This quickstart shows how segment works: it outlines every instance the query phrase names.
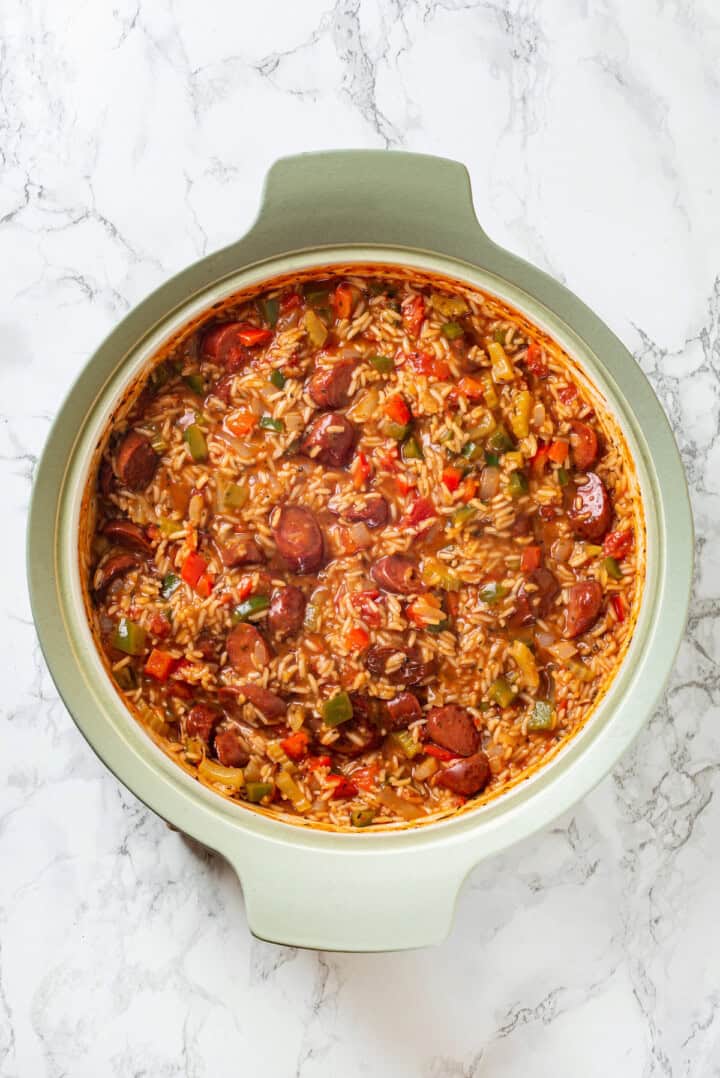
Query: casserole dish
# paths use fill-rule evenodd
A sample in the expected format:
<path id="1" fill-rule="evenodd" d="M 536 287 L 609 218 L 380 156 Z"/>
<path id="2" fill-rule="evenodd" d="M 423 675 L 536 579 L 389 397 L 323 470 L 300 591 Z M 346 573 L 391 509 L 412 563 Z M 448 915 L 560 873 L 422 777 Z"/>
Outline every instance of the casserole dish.
<path id="1" fill-rule="evenodd" d="M 587 792 L 615 762 L 652 710 L 682 634 L 692 574 L 692 524 L 682 467 L 667 421 L 647 382 L 623 346 L 581 302 L 548 277 L 495 246 L 481 230 L 474 215 L 467 172 L 461 165 L 438 158 L 379 151 L 349 151 L 307 155 L 278 162 L 270 171 L 259 218 L 244 239 L 192 266 L 155 292 L 117 327 L 84 369 L 57 417 L 37 472 L 30 517 L 28 554 L 31 600 L 42 647 L 55 682 L 77 724 L 105 763 L 134 793 L 169 822 L 229 859 L 242 881 L 250 929 L 261 938 L 292 945 L 345 950 L 401 949 L 436 942 L 447 934 L 461 881 L 480 859 L 537 830 Z M 626 438 L 635 463 L 646 515 L 647 557 L 643 601 L 632 642 L 611 687 L 589 722 L 548 765 L 492 803 L 421 828 L 370 834 L 341 834 L 295 827 L 222 800 L 181 771 L 155 746 L 122 705 L 95 649 L 84 606 L 78 550 L 82 498 L 104 429 L 147 363 L 183 327 L 239 290 L 288 274 L 346 264 L 408 267 L 477 286 L 515 308 L 548 334 L 578 362 L 605 397 Z"/>

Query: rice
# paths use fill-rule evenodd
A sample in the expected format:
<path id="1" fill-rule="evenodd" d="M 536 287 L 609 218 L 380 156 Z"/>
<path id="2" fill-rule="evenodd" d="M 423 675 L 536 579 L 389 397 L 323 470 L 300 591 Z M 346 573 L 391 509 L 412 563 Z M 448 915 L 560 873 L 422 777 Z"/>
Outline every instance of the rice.
<path id="1" fill-rule="evenodd" d="M 550 760 L 587 721 L 614 677 L 630 642 L 642 592 L 645 532 L 637 479 L 623 434 L 599 393 L 576 363 L 521 315 L 485 294 L 409 271 L 376 267 L 372 273 L 334 271 L 357 291 L 351 317 L 335 319 L 329 346 L 314 345 L 303 323 L 304 302 L 281 317 L 269 343 L 231 374 L 216 357 L 199 357 L 197 324 L 152 363 L 136 395 L 106 433 L 103 461 L 118 470 L 117 448 L 127 430 L 141 431 L 160 453 L 160 463 L 146 489 L 132 491 L 121 479 L 92 505 L 97 517 L 89 557 L 94 636 L 129 707 L 179 765 L 221 794 L 246 804 L 251 785 L 266 782 L 273 790 L 250 807 L 298 824 L 350 829 L 359 809 L 373 809 L 372 827 L 409 826 L 409 821 L 382 802 L 379 792 L 394 786 L 422 812 L 411 824 L 430 822 L 494 798 Z M 600 585 L 604 601 L 598 619 L 574 640 L 575 658 L 566 664 L 543 661 L 553 725 L 538 732 L 530 722 L 538 696 L 523 689 L 512 642 L 524 633 L 509 627 L 523 602 L 544 603 L 542 588 L 521 566 L 524 555 L 540 544 L 558 590 L 525 636 L 539 658 L 538 632 L 562 641 L 564 610 L 578 581 Z M 534 472 L 538 451 L 556 441 L 569 441 L 576 421 L 589 422 L 600 436 L 602 452 L 594 467 L 612 502 L 612 533 L 632 532 L 633 546 L 612 566 L 594 542 L 572 533 L 567 510 L 585 475 L 554 464 Z M 298 439 L 319 414 L 306 388 L 319 356 L 323 369 L 342 359 L 354 361 L 347 411 L 360 430 L 360 450 L 371 463 L 372 479 L 356 487 L 353 460 L 343 472 L 320 463 L 321 445 L 299 454 Z M 491 775 L 485 788 L 466 798 L 442 783 L 446 762 L 427 755 L 423 731 L 428 710 L 452 704 L 466 708 L 479 732 Z M 243 617 L 272 643 L 267 663 L 248 674 L 235 670 L 225 643 L 239 616 L 240 594 L 268 598 L 290 581 L 300 584 L 307 603 L 304 628 L 289 640 L 274 640 L 267 603 Z M 497 461 L 499 490 L 484 503 L 476 490 L 484 463 L 467 456 L 468 430 L 500 415 L 508 426 L 511 404 L 528 385 L 536 406 L 530 428 Z M 406 729 L 418 752 L 399 749 L 395 731 L 357 719 L 331 729 L 322 722 L 323 704 L 342 693 L 381 704 L 404 690 L 417 693 L 424 716 Z M 283 504 L 302 505 L 322 521 L 329 556 L 317 578 L 289 573 L 278 559 L 274 529 Z M 189 713 L 200 702 L 218 707 L 217 732 L 237 730 L 247 751 L 237 789 L 212 780 L 200 761 L 214 756 L 212 735 L 205 741 L 189 734 Z M 412 598 L 377 589 L 368 570 L 382 558 L 399 555 L 437 561 L 442 580 L 459 582 Z M 103 568 L 115 553 L 102 529 L 114 516 L 136 523 L 151 538 L 152 553 L 104 587 Z M 498 405 L 459 392 L 463 377 L 477 380 L 495 374 L 486 341 L 499 343 L 516 374 L 510 382 L 495 381 Z M 395 396 L 407 403 L 423 455 L 406 457 L 384 428 L 383 412 Z M 381 492 L 389 507 L 383 527 L 348 525 L 345 516 L 371 492 Z M 283 697 L 288 710 L 280 723 L 269 721 L 241 688 L 248 684 Z M 121 618 L 145 631 L 147 646 L 142 655 L 122 655 L 112 641 Z M 168 595 L 166 586 L 200 550 L 209 582 L 207 595 L 182 580 Z M 281 744 L 304 731 L 310 745 L 331 753 L 331 765 L 289 757 Z M 239 536 L 253 536 L 261 563 L 232 566 L 222 553 Z M 234 296 L 221 319 L 259 324 L 254 294 Z M 460 347 L 447 334 L 443 303 L 460 298 L 467 304 Z M 175 667 L 165 682 L 143 673 L 150 647 L 170 655 Z M 405 687 L 398 681 L 413 650 L 437 672 Z M 405 305 L 419 295 L 426 305 L 418 336 L 408 330 Z M 300 814 L 276 786 L 280 773 L 290 778 L 307 809 Z M 207 459 L 194 460 L 186 430 L 198 424 L 207 445 Z M 382 674 L 370 670 L 365 657 L 375 648 L 389 649 Z M 228 509 L 223 498 L 232 486 L 247 489 L 241 509 Z M 528 376 L 529 346 L 540 355 L 548 376 Z M 553 558 L 549 535 L 572 544 L 566 561 Z M 448 464 L 469 469 L 455 487 L 445 481 Z M 378 355 L 394 359 L 393 372 L 381 372 L 368 359 Z M 266 288 L 265 297 L 286 296 L 297 280 Z M 497 699 L 499 681 L 513 690 L 507 707 Z M 336 797 L 340 778 L 354 784 L 354 795 Z M 185 381 L 198 374 L 204 384 L 202 398 Z M 430 505 L 430 514 L 413 520 L 413 506 Z M 525 475 L 525 487 L 512 492 L 513 475 Z M 328 433 L 342 435 L 343 424 L 330 420 Z M 269 382 L 271 372 L 283 374 L 282 387 Z M 355 782 L 359 767 L 373 778 Z"/>

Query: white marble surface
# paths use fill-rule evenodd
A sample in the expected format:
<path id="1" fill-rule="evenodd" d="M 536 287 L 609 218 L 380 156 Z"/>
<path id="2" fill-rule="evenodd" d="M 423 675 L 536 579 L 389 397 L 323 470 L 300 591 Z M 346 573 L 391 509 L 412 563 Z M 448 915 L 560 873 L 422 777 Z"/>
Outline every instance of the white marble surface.
<path id="1" fill-rule="evenodd" d="M 720 810 L 720 604 L 720 441 L 718 427 L 720 9 L 714 0 L 264 0 L 262 4 L 213 0 L 4 0 L 0 36 L 0 470 L 3 495 L 0 944 L 0 1073 L 4 1078 L 256 1074 L 310 1078 L 353 1076 L 706 1078 L 720 1074 L 720 936 L 718 929 Z M 462 895 L 453 937 L 440 949 L 399 955 L 343 956 L 281 950 L 248 937 L 239 885 L 227 867 L 168 830 L 108 775 L 81 738 L 58 699 L 38 651 L 23 581 L 24 525 L 34 464 L 59 401 L 93 348 L 122 314 L 168 275 L 242 232 L 253 217 L 265 168 L 279 154 L 336 146 L 400 147 L 458 157 L 470 166 L 479 216 L 494 238 L 556 275 L 588 301 L 625 341 L 655 385 L 678 437 L 691 481 L 697 528 L 697 579 L 691 621 L 665 701 L 633 750 L 591 796 L 542 835 L 477 868 Z"/>

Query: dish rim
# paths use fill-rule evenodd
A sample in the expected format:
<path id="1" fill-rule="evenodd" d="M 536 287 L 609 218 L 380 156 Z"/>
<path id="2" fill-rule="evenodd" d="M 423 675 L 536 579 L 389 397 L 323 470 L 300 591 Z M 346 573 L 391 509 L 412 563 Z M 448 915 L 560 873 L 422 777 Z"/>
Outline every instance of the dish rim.
<path id="1" fill-rule="evenodd" d="M 42 647 L 58 688 L 79 728 L 106 765 L 153 809 L 167 818 L 171 792 L 241 831 L 254 831 L 274 840 L 321 846 L 326 842 L 369 848 L 379 842 L 387 849 L 452 839 L 478 839 L 478 831 L 494 832 L 494 848 L 503 847 L 541 827 L 591 789 L 613 765 L 648 718 L 665 679 L 641 678 L 651 656 L 667 676 L 683 631 L 659 631 L 665 610 L 686 608 L 693 555 L 685 572 L 668 573 L 668 543 L 681 550 L 692 534 L 690 513 L 669 517 L 645 427 L 629 399 L 637 391 L 622 389 L 616 376 L 581 332 L 526 288 L 483 267 L 451 256 L 398 246 L 346 244 L 271 256 L 227 273 L 170 308 L 164 317 L 140 335 L 136 347 L 112 356 L 112 336 L 97 351 L 62 404 L 38 468 L 30 515 L 28 558 L 32 605 Z M 493 294 L 516 309 L 555 340 L 579 364 L 603 396 L 628 441 L 642 493 L 647 531 L 647 558 L 643 597 L 633 639 L 598 709 L 555 756 L 525 780 L 485 804 L 435 822 L 366 833 L 332 831 L 289 823 L 227 801 L 191 778 L 156 745 L 118 697 L 97 655 L 82 603 L 76 554 L 80 503 L 93 453 L 89 446 L 97 441 L 122 395 L 162 344 L 214 303 L 249 286 L 300 270 L 362 263 L 403 266 L 448 277 Z M 42 589 L 42 521 L 50 452 L 81 402 L 85 375 L 107 371 L 72 441 L 72 454 L 57 486 L 52 534 L 58 534 L 61 550 L 55 552 L 56 588 Z M 77 671 L 68 670 L 47 625 L 58 617 L 71 628 Z M 652 442 L 668 436 L 676 457 L 664 460 L 664 467 L 679 470 L 687 499 L 684 475 L 667 422 L 652 391 L 647 387 L 656 412 L 648 421 L 666 425 L 648 434 Z M 95 658 L 112 698 L 89 682 Z M 105 711 L 98 726 L 85 710 L 93 700 Z M 78 632 L 78 610 L 92 642 L 89 664 L 82 631 Z M 118 744 L 109 745 L 103 730 L 113 724 L 113 711 Z M 159 779 L 157 793 L 145 798 L 149 773 Z M 528 804 L 542 805 L 522 827 Z M 125 719 L 143 739 L 142 747 L 122 723 Z M 634 719 L 626 716 L 628 697 L 636 701 Z M 74 561 L 68 557 L 68 535 L 74 535 Z M 142 320 L 142 305 L 123 322 Z M 682 517 L 691 524 L 683 535 Z M 561 795 L 556 788 L 565 774 Z M 130 761 L 121 748 L 132 753 Z"/>

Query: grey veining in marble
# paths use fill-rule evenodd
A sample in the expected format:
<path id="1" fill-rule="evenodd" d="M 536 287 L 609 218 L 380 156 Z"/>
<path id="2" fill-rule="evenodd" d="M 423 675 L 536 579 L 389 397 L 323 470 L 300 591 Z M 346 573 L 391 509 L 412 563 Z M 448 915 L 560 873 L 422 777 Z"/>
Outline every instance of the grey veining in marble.
<path id="1" fill-rule="evenodd" d="M 269 0 L 261 4 L 181 0 L 5 0 L 0 13 L 0 488 L 3 494 L 0 845 L 0 1074 L 5 1078 L 262 1074 L 314 1078 L 335 1076 L 626 1078 L 709 1078 L 720 1073 L 720 802 L 720 585 L 719 203 L 720 9 L 714 0 Z M 90 352 L 120 316 L 167 276 L 243 231 L 253 217 L 264 172 L 280 154 L 336 146 L 399 147 L 462 158 L 471 170 L 478 215 L 493 238 L 553 273 L 589 302 L 629 346 L 659 394 L 678 438 L 690 479 L 697 530 L 697 575 L 690 623 L 666 697 L 633 750 L 587 799 L 545 833 L 476 868 L 461 897 L 454 934 L 441 949 L 400 955 L 344 956 L 278 949 L 248 937 L 239 885 L 227 866 L 169 830 L 117 784 L 89 751 L 58 699 L 35 642 L 22 571 L 25 520 L 33 469 L 57 405 Z"/>

